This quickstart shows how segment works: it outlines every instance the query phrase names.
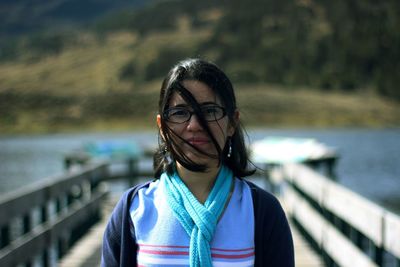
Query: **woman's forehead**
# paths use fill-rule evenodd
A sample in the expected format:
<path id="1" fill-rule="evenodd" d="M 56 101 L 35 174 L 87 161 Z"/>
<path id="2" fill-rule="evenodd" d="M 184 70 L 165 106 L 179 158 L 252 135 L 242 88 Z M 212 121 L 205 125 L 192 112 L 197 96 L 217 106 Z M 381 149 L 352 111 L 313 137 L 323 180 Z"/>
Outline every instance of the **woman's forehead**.
<path id="1" fill-rule="evenodd" d="M 222 103 L 221 102 L 219 98 L 215 93 L 209 86 L 202 82 L 194 80 L 186 80 L 182 82 L 182 85 L 189 91 L 199 104 L 208 103 L 215 103 L 220 105 Z M 187 104 L 187 101 L 179 94 L 175 91 L 172 95 L 170 101 L 170 105 L 173 106 L 180 104 Z"/>

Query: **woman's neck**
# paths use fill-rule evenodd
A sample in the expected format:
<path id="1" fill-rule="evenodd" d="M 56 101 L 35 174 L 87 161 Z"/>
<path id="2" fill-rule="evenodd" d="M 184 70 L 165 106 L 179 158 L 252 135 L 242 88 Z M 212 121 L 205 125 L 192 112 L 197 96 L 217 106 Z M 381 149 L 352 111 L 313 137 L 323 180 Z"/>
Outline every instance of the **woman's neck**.
<path id="1" fill-rule="evenodd" d="M 220 167 L 210 168 L 203 172 L 193 172 L 188 170 L 178 163 L 177 164 L 177 171 L 182 180 L 197 199 L 200 203 L 204 203 L 212 189 L 218 174 Z"/>

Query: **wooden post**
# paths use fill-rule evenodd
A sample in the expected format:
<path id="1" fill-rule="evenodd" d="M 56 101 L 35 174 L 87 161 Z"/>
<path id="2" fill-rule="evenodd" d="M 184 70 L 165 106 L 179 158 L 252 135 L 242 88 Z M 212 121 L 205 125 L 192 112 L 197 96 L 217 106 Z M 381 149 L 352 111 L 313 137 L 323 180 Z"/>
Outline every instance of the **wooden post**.
<path id="1" fill-rule="evenodd" d="M 47 203 L 44 203 L 41 208 L 41 223 L 42 223 L 46 222 L 49 218 L 48 208 L 47 207 Z"/>
<path id="2" fill-rule="evenodd" d="M 62 208 L 61 200 L 59 196 L 55 201 L 55 211 L 57 215 L 61 212 Z"/>
<path id="3" fill-rule="evenodd" d="M 379 247 L 375 245 L 373 245 L 374 249 L 374 260 L 378 265 L 379 266 L 383 266 L 383 253 L 384 251 L 382 247 Z"/>
<path id="4" fill-rule="evenodd" d="M 24 234 L 28 233 L 31 229 L 32 225 L 31 225 L 32 223 L 30 213 L 29 213 L 24 216 L 23 217 L 23 225 L 22 234 Z"/>
<path id="5" fill-rule="evenodd" d="M 5 247 L 9 244 L 11 240 L 10 239 L 10 226 L 8 225 L 4 225 L 6 226 L 1 227 L 0 244 L 0 249 L 1 249 Z"/>
<path id="6" fill-rule="evenodd" d="M 72 204 L 74 199 L 73 195 L 71 191 L 70 190 L 67 194 L 67 207 L 69 208 L 71 204 Z"/>
<path id="7" fill-rule="evenodd" d="M 62 235 L 61 235 L 57 242 L 57 251 L 58 257 L 59 259 L 63 257 L 67 251 L 69 247 L 69 239 L 65 233 Z"/>
<path id="8" fill-rule="evenodd" d="M 49 253 L 48 249 L 44 249 L 43 253 L 42 254 L 42 266 L 45 267 L 49 267 L 51 265 L 50 260 Z"/>

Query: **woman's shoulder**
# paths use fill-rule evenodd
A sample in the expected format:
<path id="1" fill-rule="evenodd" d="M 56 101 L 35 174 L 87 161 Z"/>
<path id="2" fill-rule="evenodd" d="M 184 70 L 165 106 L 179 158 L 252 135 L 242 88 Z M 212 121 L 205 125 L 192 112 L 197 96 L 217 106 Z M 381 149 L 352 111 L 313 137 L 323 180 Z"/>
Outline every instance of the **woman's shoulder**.
<path id="1" fill-rule="evenodd" d="M 124 192 L 120 200 L 130 203 L 139 195 L 143 196 L 148 196 L 154 194 L 154 193 L 158 188 L 159 180 L 148 180 L 150 181 L 143 182 L 135 185 Z"/>
<path id="2" fill-rule="evenodd" d="M 280 213 L 283 211 L 281 204 L 277 197 L 262 188 L 254 183 L 248 180 L 242 180 L 249 186 L 253 198 L 253 202 L 255 210 L 265 210 L 263 211 L 270 213 L 268 212 L 274 211 Z"/>
<path id="3" fill-rule="evenodd" d="M 240 179 L 246 184 L 247 184 L 252 192 L 252 194 L 257 194 L 257 196 L 259 195 L 264 198 L 267 198 L 276 199 L 276 197 L 264 189 L 262 188 L 254 182 L 251 181 L 246 179 Z"/>
<path id="4" fill-rule="evenodd" d="M 143 182 L 138 184 L 137 184 L 123 192 L 118 202 L 116 208 L 128 205 L 130 205 L 135 197 L 140 193 L 147 190 L 154 182 L 154 180 L 152 181 Z"/>

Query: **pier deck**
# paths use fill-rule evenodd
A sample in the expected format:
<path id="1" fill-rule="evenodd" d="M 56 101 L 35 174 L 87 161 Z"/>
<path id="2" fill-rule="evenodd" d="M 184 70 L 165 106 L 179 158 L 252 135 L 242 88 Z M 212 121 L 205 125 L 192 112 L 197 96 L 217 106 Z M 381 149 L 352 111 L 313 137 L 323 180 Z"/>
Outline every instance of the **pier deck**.
<path id="1" fill-rule="evenodd" d="M 90 229 L 90 231 L 75 244 L 68 254 L 63 257 L 59 263 L 59 267 L 76 267 L 85 266 L 89 267 L 100 266 L 102 240 L 104 231 L 113 208 L 116 204 L 119 197 L 113 196 L 107 199 L 103 204 L 102 211 L 102 219 Z"/>
<path id="2" fill-rule="evenodd" d="M 113 207 L 116 203 L 118 199 L 114 196 L 105 201 L 103 208 L 103 216 L 101 221 L 92 227 L 88 233 L 79 241 L 74 246 L 69 252 L 68 254 L 63 257 L 59 264 L 60 267 L 90 267 L 99 266 L 100 262 L 102 237 L 108 219 Z M 315 253 L 309 245 L 293 225 L 291 225 L 291 228 L 294 240 L 295 254 L 296 267 L 320 267 L 325 266 L 319 255 Z"/>

